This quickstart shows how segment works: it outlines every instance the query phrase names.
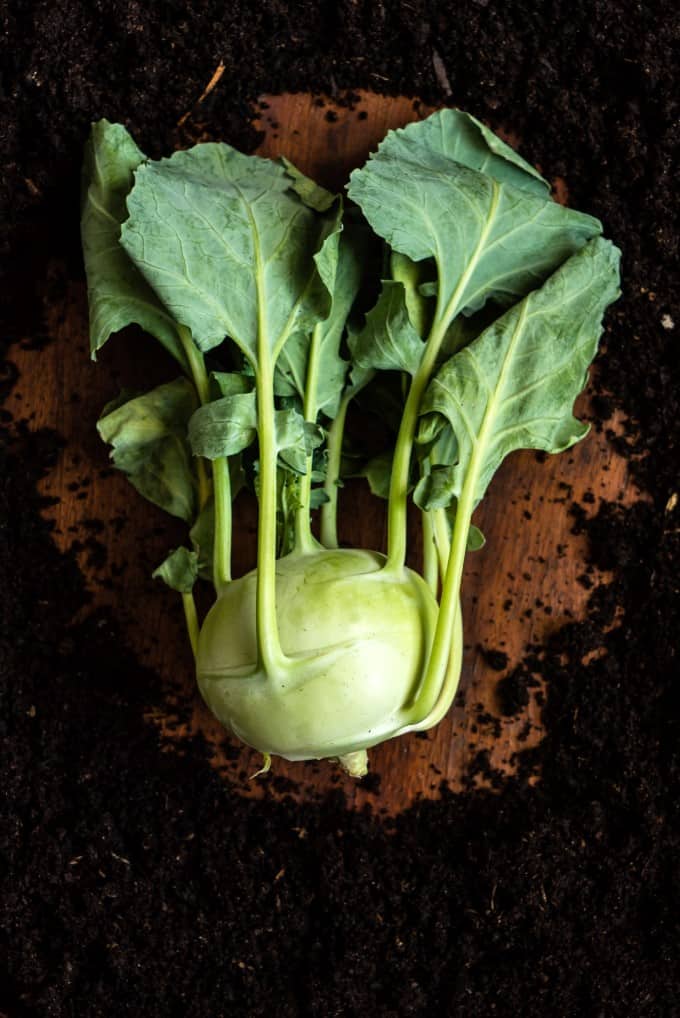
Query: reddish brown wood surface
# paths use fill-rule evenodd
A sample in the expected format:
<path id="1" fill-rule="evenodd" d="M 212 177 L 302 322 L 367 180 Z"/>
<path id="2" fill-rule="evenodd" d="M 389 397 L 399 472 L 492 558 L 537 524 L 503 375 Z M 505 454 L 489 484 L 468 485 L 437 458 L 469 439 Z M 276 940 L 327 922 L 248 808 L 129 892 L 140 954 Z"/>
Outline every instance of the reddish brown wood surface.
<path id="1" fill-rule="evenodd" d="M 173 705 L 177 690 L 194 705 L 190 729 L 202 731 L 215 745 L 215 763 L 235 794 L 261 794 L 261 784 L 272 779 L 243 780 L 260 767 L 260 758 L 245 747 L 237 760 L 224 748 L 236 745 L 210 716 L 196 693 L 179 599 L 149 577 L 153 568 L 183 537 L 182 528 L 137 496 L 122 476 L 107 469 L 107 453 L 94 428 L 102 406 L 124 385 L 143 388 L 174 377 L 172 364 L 154 342 L 133 329 L 109 342 L 96 365 L 89 361 L 85 288 L 73 281 L 49 307 L 49 327 L 55 341 L 38 353 L 27 342 L 14 349 L 21 378 L 8 409 L 31 419 L 31 427 L 55 426 L 67 440 L 59 461 L 44 483 L 44 492 L 58 499 L 47 511 L 55 524 L 55 538 L 63 549 L 81 541 L 79 558 L 92 592 L 92 605 L 110 605 L 139 659 L 160 674 L 168 694 L 149 706 L 149 723 L 159 726 L 159 751 L 176 751 L 188 729 L 174 725 Z M 609 444 L 595 431 L 570 453 L 541 462 L 532 454 L 513 454 L 500 470 L 475 520 L 488 537 L 485 549 L 468 557 L 463 594 L 465 653 L 461 687 L 465 699 L 425 740 L 412 735 L 384 744 L 371 752 L 371 766 L 383 776 L 378 800 L 326 762 L 301 765 L 274 760 L 274 772 L 301 782 L 301 796 L 340 784 L 356 807 L 368 801 L 393 813 L 420 796 L 436 795 L 442 779 L 458 788 L 470 760 L 481 748 L 490 750 L 492 764 L 512 771 L 514 752 L 541 739 L 540 710 L 534 698 L 523 716 L 502 720 L 500 737 L 478 719 L 478 703 L 496 716 L 495 689 L 499 675 L 486 664 L 480 648 L 504 650 L 511 667 L 520 660 L 528 643 L 541 641 L 553 629 L 585 612 L 586 591 L 578 578 L 584 571 L 584 547 L 571 532 L 570 504 L 588 492 L 610 499 L 638 497 L 628 483 L 625 461 L 615 457 Z M 399 126 L 428 112 L 415 110 L 412 101 L 364 95 L 356 109 L 317 105 L 310 96 L 269 97 L 259 126 L 267 133 L 260 154 L 285 154 L 304 171 L 329 187 L 339 188 L 390 128 Z M 365 547 L 384 547 L 384 508 L 358 484 L 342 492 L 340 539 Z M 241 499 L 236 507 L 235 572 L 252 567 L 255 556 L 255 516 L 253 504 Z M 103 520 L 104 528 L 95 537 L 109 552 L 103 565 L 93 559 L 92 520 Z M 412 561 L 418 561 L 419 538 L 414 518 Z"/>

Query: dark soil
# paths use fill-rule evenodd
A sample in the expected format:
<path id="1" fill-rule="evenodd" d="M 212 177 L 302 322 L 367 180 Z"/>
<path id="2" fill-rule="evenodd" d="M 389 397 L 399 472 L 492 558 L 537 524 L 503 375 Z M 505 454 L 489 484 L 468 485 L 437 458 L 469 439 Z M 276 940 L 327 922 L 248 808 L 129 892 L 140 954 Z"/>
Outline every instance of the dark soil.
<path id="1" fill-rule="evenodd" d="M 680 667 L 680 506 L 678 498 L 680 418 L 676 67 L 680 26 L 676 3 L 599 0 L 452 4 L 392 3 L 168 2 L 164 3 L 5 0 L 0 91 L 2 245 L 9 262 L 2 341 L 20 334 L 45 343 L 33 290 L 46 257 L 64 257 L 77 275 L 77 182 L 81 147 L 91 118 L 123 119 L 151 155 L 202 131 L 246 147 L 254 143 L 248 103 L 264 91 L 370 88 L 442 101 L 449 86 L 461 107 L 520 133 L 524 152 L 550 176 L 565 175 L 573 204 L 598 215 L 624 252 L 625 296 L 614 309 L 599 372 L 601 413 L 621 410 L 630 423 L 621 445 L 650 498 L 629 508 L 607 503 L 576 521 L 589 536 L 592 564 L 615 571 L 612 584 L 591 588 L 588 622 L 569 625 L 532 655 L 504 687 L 503 711 L 519 709 L 536 675 L 549 675 L 544 742 L 496 792 L 472 792 L 414 806 L 393 824 L 345 810 L 341 795 L 315 803 L 249 802 L 231 795 L 207 762 L 208 748 L 194 739 L 183 757 L 158 752 L 157 735 L 141 716 L 158 682 L 126 653 L 112 618 L 93 614 L 75 628 L 70 620 L 87 598 L 73 555 L 60 555 L 42 518 L 36 483 L 55 461 L 59 438 L 7 421 L 0 473 L 0 705 L 0 1007 L 10 1018 L 224 1016 L 541 1015 L 655 1018 L 680 1014 Z M 227 68 L 218 86 L 180 131 L 174 125 L 197 100 L 220 59 Z M 521 777 L 539 763 L 543 780 L 533 788 Z M 11 363 L 1 377 L 14 384 Z"/>

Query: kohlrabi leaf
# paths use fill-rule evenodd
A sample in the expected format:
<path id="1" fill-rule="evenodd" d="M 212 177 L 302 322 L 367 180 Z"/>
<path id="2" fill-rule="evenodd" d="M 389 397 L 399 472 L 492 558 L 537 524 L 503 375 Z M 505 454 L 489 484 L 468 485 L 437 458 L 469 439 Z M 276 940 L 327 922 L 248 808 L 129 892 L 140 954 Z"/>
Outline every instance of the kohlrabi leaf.
<path id="1" fill-rule="evenodd" d="M 485 536 L 479 528 L 471 524 L 469 529 L 467 541 L 467 551 L 476 551 L 485 546 L 486 542 Z"/>
<path id="2" fill-rule="evenodd" d="M 213 389 L 221 396 L 229 396 L 237 394 L 252 392 L 253 387 L 253 379 L 240 372 L 222 372 L 216 371 L 211 373 L 210 377 Z"/>
<path id="3" fill-rule="evenodd" d="M 404 285 L 406 307 L 412 324 L 419 337 L 425 337 L 430 327 L 432 316 L 432 301 L 426 298 L 435 294 L 429 294 L 429 288 L 434 285 L 436 295 L 436 286 L 425 279 L 425 275 L 428 270 L 432 271 L 431 261 L 415 262 L 400 252 L 390 251 L 390 271 L 393 280 Z"/>
<path id="4" fill-rule="evenodd" d="M 307 470 L 307 457 L 323 442 L 323 431 L 318 425 L 305 421 L 301 414 L 294 409 L 276 410 L 274 416 L 275 438 L 279 457 L 284 465 L 298 474 L 305 474 Z"/>
<path id="5" fill-rule="evenodd" d="M 428 387 L 421 405 L 423 424 L 420 437 L 429 442 L 437 429 L 450 428 L 455 439 L 451 446 L 454 461 L 436 474 L 440 488 L 423 499 L 423 487 L 419 493 L 420 505 L 446 504 L 446 488 L 449 502 L 466 492 L 470 503 L 476 504 L 483 496 L 490 479 L 506 455 L 517 448 L 533 448 L 555 453 L 570 447 L 587 433 L 588 427 L 573 417 L 573 403 L 586 382 L 587 370 L 596 352 L 604 309 L 619 295 L 619 252 L 610 242 L 597 237 L 574 255 L 542 286 L 497 320 L 475 340 L 445 363 Z"/>
<path id="6" fill-rule="evenodd" d="M 329 501 L 329 497 L 323 488 L 317 487 L 312 489 L 310 497 L 310 509 L 318 509 Z"/>
<path id="7" fill-rule="evenodd" d="M 391 450 L 372 457 L 362 468 L 356 476 L 364 477 L 367 481 L 372 494 L 383 499 L 387 499 L 389 494 L 391 472 L 393 455 Z"/>
<path id="8" fill-rule="evenodd" d="M 409 144 L 404 146 L 402 132 L 391 132 L 365 166 L 352 174 L 348 195 L 360 206 L 373 229 L 395 249 L 417 262 L 434 257 L 438 276 L 437 314 L 440 325 L 446 327 L 459 311 L 475 311 L 491 298 L 502 304 L 509 304 L 536 287 L 570 255 L 602 230 L 599 221 L 491 177 L 489 165 L 484 173 L 468 168 L 445 153 L 441 144 L 433 144 L 439 135 L 425 121 L 410 128 Z"/>
<path id="9" fill-rule="evenodd" d="M 189 534 L 193 549 L 197 557 L 198 575 L 202 578 L 212 581 L 213 551 L 214 547 L 215 513 L 214 498 L 211 496 L 201 510 Z M 232 499 L 235 492 L 232 491 Z"/>
<path id="10" fill-rule="evenodd" d="M 363 373 L 374 369 L 404 371 L 413 376 L 418 369 L 425 346 L 411 321 L 406 304 L 406 296 L 404 283 L 386 280 L 382 284 L 382 289 L 377 305 L 367 314 L 364 328 L 359 332 L 350 335 L 349 342 L 354 370 Z"/>
<path id="11" fill-rule="evenodd" d="M 451 495 L 451 483 L 450 478 L 454 468 L 438 466 L 422 477 L 415 489 L 413 497 L 416 504 L 424 511 L 444 511 L 449 537 L 452 537 L 457 507 L 457 498 Z M 481 549 L 486 543 L 485 538 L 480 529 L 471 524 L 469 528 L 467 539 L 467 551 L 475 551 Z"/>
<path id="12" fill-rule="evenodd" d="M 423 148 L 433 155 L 441 156 L 446 160 L 454 160 L 471 169 L 480 171 L 502 183 L 506 183 L 544 198 L 550 195 L 550 185 L 540 174 L 513 149 L 505 143 L 487 127 L 471 115 L 455 109 L 444 109 L 435 113 L 423 121 L 414 123 L 390 133 L 390 157 L 406 163 L 418 162 Z"/>
<path id="13" fill-rule="evenodd" d="M 421 477 L 414 491 L 413 500 L 421 509 L 428 511 L 448 507 L 455 497 L 452 492 L 454 482 L 453 478 L 455 466 L 449 465 L 437 464 Z M 433 459 L 432 454 L 429 459 Z"/>
<path id="14" fill-rule="evenodd" d="M 291 181 L 291 187 L 308 207 L 319 212 L 324 212 L 331 208 L 337 196 L 321 186 L 304 174 L 289 160 L 285 156 L 281 156 L 279 160 Z"/>
<path id="15" fill-rule="evenodd" d="M 322 412 L 329 419 L 335 418 L 343 391 L 348 365 L 340 355 L 340 346 L 347 319 L 360 285 L 361 273 L 360 233 L 349 226 L 340 233 L 341 225 L 338 217 L 338 229 L 327 237 L 315 260 L 320 278 L 329 293 L 331 301 L 328 317 L 316 325 L 311 334 L 297 333 L 283 347 L 277 361 L 274 381 L 276 394 L 282 396 L 298 395 L 301 405 L 311 406 L 317 415 Z"/>
<path id="16" fill-rule="evenodd" d="M 237 344 L 256 369 L 263 359 L 274 360 L 287 338 L 299 332 L 308 332 L 329 313 L 330 297 L 319 279 L 314 258 L 327 236 L 337 228 L 335 215 L 311 211 L 296 194 L 286 170 L 280 163 L 241 154 L 223 143 L 206 143 L 158 162 L 140 165 L 127 203 L 130 215 L 122 230 L 122 245 L 178 321 L 190 328 L 197 346 L 204 351 L 219 345 L 227 335 Z"/>
<path id="17" fill-rule="evenodd" d="M 132 323 L 138 324 L 162 343 L 184 369 L 188 370 L 186 358 L 173 320 L 149 285 L 119 243 L 122 223 L 128 216 L 125 200 L 133 185 L 133 173 L 146 158 L 123 126 L 101 120 L 93 125 L 85 149 L 81 225 L 82 243 L 88 286 L 90 345 L 93 359 L 111 335 Z"/>
<path id="18" fill-rule="evenodd" d="M 255 440 L 257 421 L 256 394 L 252 392 L 239 392 L 218 399 L 206 404 L 195 411 L 188 424 L 188 435 L 193 454 L 211 460 L 226 456 L 231 456 L 244 450 Z"/>
<path id="19" fill-rule="evenodd" d="M 152 573 L 152 577 L 161 579 L 172 589 L 180 593 L 187 594 L 191 592 L 199 574 L 198 556 L 196 552 L 182 546 L 172 551 L 156 570 Z"/>
<path id="20" fill-rule="evenodd" d="M 196 483 L 189 446 L 186 437 L 189 420 L 196 407 L 195 387 L 186 379 L 180 378 L 173 382 L 162 385 L 141 396 L 132 399 L 100 418 L 96 426 L 104 441 L 112 445 L 111 457 L 116 467 L 123 471 L 140 494 L 169 513 L 190 522 L 194 520 L 196 509 Z"/>

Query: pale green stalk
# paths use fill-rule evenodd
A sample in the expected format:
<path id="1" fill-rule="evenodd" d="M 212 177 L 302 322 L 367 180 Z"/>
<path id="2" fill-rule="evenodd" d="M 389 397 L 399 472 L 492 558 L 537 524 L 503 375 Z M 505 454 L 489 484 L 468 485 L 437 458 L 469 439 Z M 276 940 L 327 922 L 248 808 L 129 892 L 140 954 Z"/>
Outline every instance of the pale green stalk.
<path id="1" fill-rule="evenodd" d="M 313 454 L 306 457 L 306 471 L 299 481 L 299 498 L 300 504 L 295 515 L 295 541 L 296 549 L 303 552 L 312 552 L 319 546 L 311 532 L 311 514 L 310 509 L 313 462 Z M 316 400 L 323 324 L 318 322 L 313 331 L 309 352 L 303 410 L 305 421 L 315 424 L 317 419 L 318 411 Z"/>
<path id="2" fill-rule="evenodd" d="M 267 351 L 260 359 L 256 375 L 256 384 L 260 472 L 257 550 L 257 582 L 256 607 L 258 659 L 266 674 L 272 678 L 286 669 L 287 660 L 281 648 L 276 610 L 277 482 L 277 451 L 274 429 L 274 404 L 272 367 L 269 355 Z M 265 346 L 261 341 L 260 348 Z"/>
<path id="3" fill-rule="evenodd" d="M 437 546 L 436 548 L 432 514 L 427 511 L 421 511 L 423 551 L 423 576 L 434 596 L 437 597 L 439 577 Z"/>
<path id="4" fill-rule="evenodd" d="M 232 511 L 231 484 L 228 462 L 226 457 L 221 457 L 213 461 L 213 483 L 215 518 L 213 560 L 213 579 L 218 595 L 231 580 Z"/>
<path id="5" fill-rule="evenodd" d="M 215 568 L 215 586 L 218 593 L 230 576 L 231 506 L 230 491 L 227 484 L 226 496 L 229 515 L 226 521 L 226 541 L 223 531 L 225 520 L 217 511 L 218 487 L 223 498 L 223 490 L 218 482 L 215 486 L 216 515 L 215 536 L 215 561 L 225 555 L 227 564 L 226 572 L 221 568 Z M 204 358 L 193 342 L 190 330 L 178 324 L 177 329 L 190 369 L 201 406 L 210 401 L 209 381 L 205 366 Z M 184 592 L 182 598 L 188 636 L 195 661 L 197 655 L 199 634 L 200 629 L 193 592 Z M 210 496 L 211 487 L 204 458 L 197 457 L 197 470 L 199 502 L 199 511 L 203 509 Z M 217 464 L 213 464 L 213 479 L 215 479 Z M 223 530 L 219 533 L 218 520 Z M 226 460 L 221 460 L 222 465 L 226 467 Z"/>
<path id="6" fill-rule="evenodd" d="M 177 329 L 190 369 L 191 374 L 201 405 L 205 405 L 210 400 L 209 387 L 209 382 L 202 353 L 197 348 L 193 342 L 190 330 L 178 324 Z M 210 496 L 210 483 L 207 473 L 205 460 L 201 457 L 197 457 L 197 472 L 199 491 L 199 509 L 203 508 Z"/>
<path id="7" fill-rule="evenodd" d="M 215 587 L 218 595 L 231 579 L 232 508 L 230 474 L 226 457 L 222 457 L 213 461 L 213 489 L 215 505 L 215 526 L 213 560 L 213 575 Z M 192 341 L 190 331 L 182 326 L 178 326 L 178 332 L 191 370 L 192 376 L 201 404 L 205 406 L 210 400 L 209 381 L 203 356 Z M 199 507 L 203 508 L 210 494 L 210 482 L 207 476 L 205 460 L 198 456 L 197 467 L 199 486 Z"/>
<path id="8" fill-rule="evenodd" d="M 460 613 L 459 598 L 471 516 L 474 505 L 474 486 L 466 482 L 458 504 L 451 544 L 451 550 L 444 580 L 436 628 L 427 668 L 413 708 L 417 715 L 412 719 L 415 721 L 429 714 L 437 702 L 445 676 L 451 650 L 456 612 Z"/>
<path id="9" fill-rule="evenodd" d="M 337 521 L 338 496 L 344 429 L 347 410 L 354 393 L 353 389 L 348 389 L 344 394 L 339 405 L 338 412 L 329 429 L 327 441 L 327 465 L 324 491 L 328 499 L 321 507 L 321 541 L 325 547 L 331 549 L 338 548 Z"/>
<path id="10" fill-rule="evenodd" d="M 433 521 L 434 538 L 438 557 L 440 580 L 443 586 L 449 559 L 451 544 L 448 529 L 448 523 L 446 517 L 446 513 L 444 509 L 437 509 L 432 511 Z"/>
<path id="11" fill-rule="evenodd" d="M 407 502 L 410 466 L 421 400 L 435 368 L 438 355 L 449 325 L 459 310 L 466 286 L 474 271 L 485 245 L 495 217 L 500 193 L 499 187 L 494 182 L 494 196 L 491 209 L 485 226 L 480 235 L 473 255 L 447 304 L 443 306 L 443 287 L 439 288 L 436 311 L 421 362 L 412 380 L 403 413 L 397 438 L 392 469 L 388 509 L 388 556 L 386 568 L 399 572 L 404 568 L 406 556 L 407 516 Z"/>
<path id="12" fill-rule="evenodd" d="M 457 507 L 451 542 L 451 551 L 444 581 L 437 624 L 426 672 L 418 694 L 416 707 L 426 715 L 430 713 L 437 701 L 446 670 L 451 647 L 456 611 L 460 612 L 459 596 L 471 519 L 475 504 L 476 491 L 490 434 L 496 421 L 498 396 L 503 390 L 504 375 L 510 362 L 510 357 L 507 353 L 496 388 L 488 401 L 466 473 Z M 515 327 L 514 336 L 521 335 L 527 311 L 525 304 Z"/>
<path id="13" fill-rule="evenodd" d="M 412 380 L 404 408 L 395 447 L 388 500 L 388 557 L 386 568 L 399 572 L 404 568 L 406 556 L 407 520 L 407 501 L 411 458 L 421 400 L 432 375 L 448 322 L 436 319 L 427 342 L 420 365 Z"/>
<path id="14" fill-rule="evenodd" d="M 450 655 L 444 679 L 432 708 L 426 716 L 411 726 L 411 730 L 422 731 L 429 729 L 437 725 L 447 713 L 453 701 L 459 683 L 462 665 L 463 649 L 463 631 L 461 606 L 459 601 L 456 610 L 452 628 L 452 639 Z"/>
<path id="15" fill-rule="evenodd" d="M 190 592 L 182 594 L 182 598 L 186 624 L 189 639 L 194 658 L 196 660 L 198 646 L 199 628 L 196 608 L 193 593 Z"/>

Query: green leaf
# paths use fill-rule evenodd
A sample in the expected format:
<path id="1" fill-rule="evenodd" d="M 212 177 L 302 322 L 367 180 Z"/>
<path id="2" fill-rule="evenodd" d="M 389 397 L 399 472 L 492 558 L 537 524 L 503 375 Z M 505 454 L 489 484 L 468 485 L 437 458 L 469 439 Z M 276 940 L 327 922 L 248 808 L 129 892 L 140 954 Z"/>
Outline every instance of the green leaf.
<path id="1" fill-rule="evenodd" d="M 541 197 L 549 197 L 550 185 L 534 168 L 492 131 L 471 115 L 457 109 L 444 109 L 432 115 L 422 122 L 415 122 L 395 132 L 400 157 L 407 163 L 418 157 L 418 150 L 423 146 L 449 160 L 454 160 L 471 169 L 480 171 L 502 183 L 506 183 Z"/>
<path id="2" fill-rule="evenodd" d="M 453 474 L 453 467 L 438 466 L 433 468 L 429 474 L 423 476 L 417 485 L 414 492 L 414 502 L 424 511 L 444 510 L 448 528 L 449 537 L 453 536 L 453 532 L 458 501 L 451 491 Z M 475 551 L 481 549 L 486 543 L 485 537 L 479 528 L 470 523 L 467 539 L 467 551 Z"/>
<path id="3" fill-rule="evenodd" d="M 220 398 L 197 409 L 189 421 L 188 428 L 189 441 L 194 455 L 213 460 L 221 457 L 234 455 L 245 449 L 256 439 L 257 412 L 255 391 L 238 393 Z"/>
<path id="4" fill-rule="evenodd" d="M 104 441 L 112 445 L 111 457 L 116 467 L 123 471 L 140 494 L 169 513 L 193 523 L 196 506 L 196 483 L 186 433 L 189 420 L 196 407 L 196 395 L 192 384 L 184 377 L 162 385 L 141 396 L 132 399 L 101 417 L 96 426 Z"/>
<path id="5" fill-rule="evenodd" d="M 430 327 L 432 315 L 432 302 L 425 299 L 436 294 L 436 284 L 423 279 L 425 272 L 431 269 L 431 261 L 415 262 L 403 254 L 393 250 L 390 254 L 390 270 L 393 280 L 403 284 L 405 291 L 405 301 L 409 317 L 415 330 L 420 337 L 425 337 Z M 429 292 L 434 286 L 434 293 Z"/>
<path id="6" fill-rule="evenodd" d="M 429 118 L 402 131 L 390 132 L 366 166 L 352 173 L 348 194 L 361 207 L 372 228 L 394 249 L 417 262 L 434 257 L 438 274 L 438 316 L 447 324 L 461 309 L 476 310 L 490 297 L 502 304 L 511 303 L 541 283 L 562 262 L 602 229 L 597 219 L 568 209 L 516 186 L 516 165 L 493 153 L 476 165 L 485 165 L 483 174 L 455 160 L 469 153 L 457 143 L 458 120 Z"/>
<path id="7" fill-rule="evenodd" d="M 540 289 L 531 293 L 443 366 L 427 388 L 420 408 L 424 419 L 420 437 L 429 441 L 438 429 L 450 428 L 455 439 L 450 445 L 452 461 L 444 475 L 450 497 L 460 498 L 465 486 L 475 503 L 481 499 L 493 474 L 509 451 L 532 447 L 556 454 L 583 438 L 589 428 L 572 416 L 573 402 L 586 383 L 588 367 L 596 352 L 604 310 L 619 295 L 619 252 L 610 242 L 598 237 L 570 258 Z"/>
<path id="8" fill-rule="evenodd" d="M 467 551 L 476 551 L 485 546 L 486 540 L 481 530 L 472 523 L 469 528 L 467 543 Z"/>
<path id="9" fill-rule="evenodd" d="M 154 292 L 119 244 L 122 222 L 127 218 L 126 197 L 133 186 L 133 174 L 146 158 L 123 126 L 101 120 L 93 125 L 85 150 L 83 172 L 83 193 L 81 223 L 82 244 L 88 285 L 90 336 L 91 351 L 93 359 L 112 334 L 135 322 L 160 341 L 187 372 L 188 364 L 173 321 Z"/>
<path id="10" fill-rule="evenodd" d="M 215 371 L 210 373 L 210 378 L 213 384 L 213 390 L 218 392 L 220 396 L 229 396 L 237 394 L 252 392 L 253 386 L 253 379 L 240 372 L 219 372 Z"/>
<path id="11" fill-rule="evenodd" d="M 189 534 L 193 549 L 197 557 L 198 576 L 212 582 L 213 576 L 212 572 L 215 522 L 215 511 L 214 500 L 211 496 L 201 510 Z"/>
<path id="12" fill-rule="evenodd" d="M 413 498 L 417 506 L 425 511 L 429 511 L 448 507 L 455 498 L 453 488 L 454 466 L 436 465 L 421 477 L 414 491 Z"/>
<path id="13" fill-rule="evenodd" d="M 284 167 L 287 175 L 290 179 L 292 188 L 308 207 L 319 212 L 329 211 L 337 196 L 319 185 L 304 174 L 289 160 L 284 155 L 278 159 Z"/>
<path id="14" fill-rule="evenodd" d="M 328 235 L 315 259 L 320 278 L 330 297 L 330 309 L 328 317 L 318 323 L 312 333 L 296 333 L 283 347 L 277 361 L 275 376 L 275 392 L 281 396 L 297 395 L 301 403 L 313 403 L 317 413 L 321 412 L 329 419 L 333 419 L 337 413 L 344 386 L 348 366 L 339 353 L 346 322 L 360 285 L 361 273 L 360 232 L 350 227 L 342 230 L 339 209 L 336 231 Z"/>
<path id="15" fill-rule="evenodd" d="M 373 457 L 366 463 L 357 476 L 365 477 L 368 482 L 372 494 L 383 499 L 387 499 L 389 495 L 390 482 L 393 456 L 392 449 Z"/>
<path id="16" fill-rule="evenodd" d="M 386 280 L 382 284 L 382 289 L 377 305 L 367 314 L 365 326 L 360 332 L 350 335 L 349 342 L 354 368 L 362 374 L 375 369 L 404 371 L 413 376 L 417 372 L 425 345 L 411 322 L 406 304 L 406 293 L 403 283 Z"/>
<path id="17" fill-rule="evenodd" d="M 322 489 L 324 488 L 316 487 L 312 489 L 310 497 L 310 507 L 312 510 L 320 508 L 323 505 L 330 501 L 328 494 Z"/>
<path id="18" fill-rule="evenodd" d="M 252 156 L 245 156 L 223 143 L 206 143 L 156 163 L 140 165 L 128 201 L 130 216 L 123 228 L 121 243 L 177 320 L 190 328 L 197 346 L 204 352 L 218 345 L 229 335 L 256 368 L 262 357 L 275 359 L 286 340 L 297 332 L 306 332 L 328 314 L 329 297 L 319 278 L 314 260 L 327 235 L 336 229 L 333 212 L 322 215 L 308 208 L 291 188 L 291 180 L 282 164 Z"/>
<path id="19" fill-rule="evenodd" d="M 305 474 L 307 467 L 307 457 L 323 442 L 324 432 L 320 427 L 310 422 L 305 421 L 301 414 L 293 409 L 275 410 L 274 419 L 276 444 L 280 458 L 283 464 L 298 474 Z"/>
<path id="20" fill-rule="evenodd" d="M 198 554 L 182 546 L 171 552 L 156 570 L 152 574 L 152 578 L 160 578 L 172 589 L 180 593 L 190 593 L 199 575 Z"/>

